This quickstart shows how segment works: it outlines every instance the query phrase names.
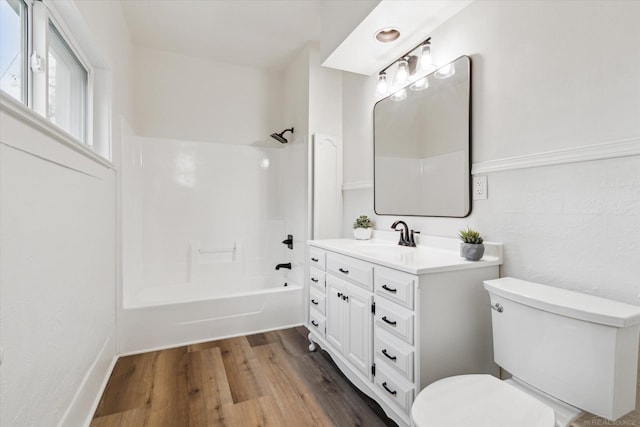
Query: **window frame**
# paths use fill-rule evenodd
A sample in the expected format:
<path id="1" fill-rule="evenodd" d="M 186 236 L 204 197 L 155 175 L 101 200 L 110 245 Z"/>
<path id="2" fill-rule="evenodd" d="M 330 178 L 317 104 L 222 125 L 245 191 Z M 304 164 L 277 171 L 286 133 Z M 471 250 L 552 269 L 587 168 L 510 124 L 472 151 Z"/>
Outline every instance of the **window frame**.
<path id="1" fill-rule="evenodd" d="M 112 153 L 110 141 L 106 141 L 107 150 L 101 149 L 94 149 L 94 123 L 96 119 L 94 112 L 95 69 L 92 62 L 81 47 L 53 2 L 49 0 L 19 0 L 25 7 L 25 13 L 23 34 L 24 40 L 23 47 L 23 98 L 22 102 L 2 90 L 2 94 L 14 100 L 44 118 L 47 123 L 66 134 L 70 140 L 80 145 L 87 147 L 100 156 L 110 162 Z M 49 75 L 48 65 L 49 43 L 48 37 L 49 23 L 54 27 L 87 74 L 84 101 L 84 134 L 79 138 L 72 134 L 66 129 L 50 120 L 47 116 L 47 109 L 49 97 L 48 83 Z M 40 58 L 41 64 L 40 70 L 36 69 L 34 62 L 35 58 Z"/>

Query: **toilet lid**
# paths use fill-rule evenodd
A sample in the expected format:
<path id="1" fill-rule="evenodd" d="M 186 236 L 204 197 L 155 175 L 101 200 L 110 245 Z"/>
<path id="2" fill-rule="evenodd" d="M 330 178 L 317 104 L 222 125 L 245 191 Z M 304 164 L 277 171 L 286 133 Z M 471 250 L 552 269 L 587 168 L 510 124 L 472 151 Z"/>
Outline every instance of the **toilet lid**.
<path id="1" fill-rule="evenodd" d="M 515 427 L 555 427 L 555 415 L 553 410 L 548 406 L 522 391 L 517 389 L 490 375 L 462 375 L 442 379 L 428 386 L 420 392 L 416 398 L 412 407 L 411 414 L 415 426 L 420 427 Z"/>

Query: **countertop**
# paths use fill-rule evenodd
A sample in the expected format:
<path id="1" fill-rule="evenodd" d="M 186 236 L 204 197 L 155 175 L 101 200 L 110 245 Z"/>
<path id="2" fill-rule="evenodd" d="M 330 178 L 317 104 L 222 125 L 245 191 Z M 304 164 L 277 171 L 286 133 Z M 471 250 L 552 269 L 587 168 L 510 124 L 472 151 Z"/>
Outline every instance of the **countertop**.
<path id="1" fill-rule="evenodd" d="M 498 265 L 502 265 L 502 244 L 498 243 L 485 242 L 485 253 L 482 259 L 478 261 L 469 261 L 460 256 L 458 239 L 431 236 L 421 236 L 417 246 L 413 247 L 398 246 L 395 240 L 398 236 L 393 233 L 389 235 L 385 232 L 377 232 L 372 240 L 338 239 L 308 240 L 308 245 L 353 257 L 398 270 L 417 275 L 439 272 L 479 268 Z"/>

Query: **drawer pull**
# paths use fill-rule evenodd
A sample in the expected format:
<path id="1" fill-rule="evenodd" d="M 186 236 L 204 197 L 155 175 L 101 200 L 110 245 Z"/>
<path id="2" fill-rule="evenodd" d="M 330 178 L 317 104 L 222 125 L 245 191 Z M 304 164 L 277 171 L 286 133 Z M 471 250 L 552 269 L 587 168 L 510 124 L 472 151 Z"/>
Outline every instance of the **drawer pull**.
<path id="1" fill-rule="evenodd" d="M 346 270 L 342 268 L 337 269 L 340 270 L 338 271 L 344 274 L 349 274 L 349 270 Z"/>
<path id="2" fill-rule="evenodd" d="M 383 349 L 382 352 L 382 354 L 386 356 L 388 358 L 393 361 L 394 361 L 398 358 L 396 356 L 392 356 L 387 353 L 386 349 Z"/>
<path id="3" fill-rule="evenodd" d="M 392 293 L 396 293 L 397 291 L 397 289 L 391 288 L 389 288 L 386 284 L 382 286 L 383 289 L 387 291 Z"/>
<path id="4" fill-rule="evenodd" d="M 318 301 L 314 300 L 316 299 L 311 299 L 311 301 L 314 305 L 318 305 L 319 304 Z"/>
<path id="5" fill-rule="evenodd" d="M 386 316 L 383 316 L 382 319 L 383 321 L 392 326 L 394 326 L 398 323 L 395 321 L 391 321 L 386 318 Z"/>
<path id="6" fill-rule="evenodd" d="M 319 279 L 318 279 L 314 277 L 312 277 L 311 280 L 312 282 L 317 283 Z"/>
<path id="7" fill-rule="evenodd" d="M 312 320 L 311 323 L 313 326 L 317 327 L 320 325 L 314 320 Z"/>
<path id="8" fill-rule="evenodd" d="M 319 260 L 318 258 L 313 258 L 312 256 L 311 261 L 316 262 L 320 261 Z"/>
<path id="9" fill-rule="evenodd" d="M 382 385 L 383 388 L 390 394 L 395 396 L 397 393 L 397 391 L 389 389 L 386 382 L 383 382 Z"/>

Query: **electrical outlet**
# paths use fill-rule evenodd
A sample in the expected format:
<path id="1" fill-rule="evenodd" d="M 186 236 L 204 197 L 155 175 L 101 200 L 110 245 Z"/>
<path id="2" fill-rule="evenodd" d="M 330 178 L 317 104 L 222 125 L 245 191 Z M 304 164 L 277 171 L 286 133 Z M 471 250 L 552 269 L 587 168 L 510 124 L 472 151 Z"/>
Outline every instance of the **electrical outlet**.
<path id="1" fill-rule="evenodd" d="M 486 175 L 484 176 L 474 176 L 473 179 L 473 189 L 472 187 L 473 200 L 482 200 L 488 198 L 488 180 Z"/>

